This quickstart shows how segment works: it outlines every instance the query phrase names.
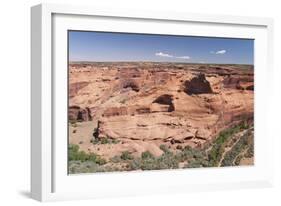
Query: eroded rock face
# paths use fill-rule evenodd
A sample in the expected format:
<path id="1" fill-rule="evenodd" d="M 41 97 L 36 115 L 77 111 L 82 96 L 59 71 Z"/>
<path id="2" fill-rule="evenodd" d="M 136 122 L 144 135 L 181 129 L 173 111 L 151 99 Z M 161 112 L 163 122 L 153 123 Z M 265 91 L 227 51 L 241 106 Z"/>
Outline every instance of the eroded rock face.
<path id="1" fill-rule="evenodd" d="M 127 80 L 123 80 L 121 87 L 125 89 L 128 88 L 132 89 L 133 91 L 138 92 L 140 89 L 138 84 L 136 80 L 130 79 L 125 79 Z"/>
<path id="2" fill-rule="evenodd" d="M 165 63 L 103 63 L 105 64 L 79 65 L 70 65 L 70 91 L 69 100 L 70 106 L 68 115 L 70 120 L 82 120 L 81 125 L 75 133 L 70 133 L 70 143 L 78 144 L 80 139 L 84 138 L 80 148 L 87 152 L 94 152 L 108 158 L 118 155 L 123 151 L 129 151 L 136 156 L 145 151 L 149 151 L 155 155 L 162 155 L 159 145 L 166 144 L 172 151 L 186 146 L 197 147 L 202 147 L 213 140 L 220 131 L 240 121 L 253 119 L 254 108 L 253 104 L 254 94 L 253 69 L 234 66 L 223 65 L 219 67 L 213 66 L 200 67 L 199 65 L 177 65 Z M 90 141 L 93 137 L 94 130 L 96 138 L 112 138 L 121 142 L 113 145 L 108 148 L 99 150 Z"/>
<path id="3" fill-rule="evenodd" d="M 231 76 L 229 77 L 228 77 L 223 80 L 223 84 L 225 88 L 229 88 L 243 90 L 254 90 L 254 81 L 253 76 L 248 76 L 244 77 L 238 76 Z"/>
<path id="4" fill-rule="evenodd" d="M 107 108 L 104 112 L 102 116 L 105 117 L 107 117 L 127 115 L 128 113 L 127 107 L 123 107 L 125 106 L 121 107 L 113 107 Z"/>
<path id="5" fill-rule="evenodd" d="M 174 104 L 173 103 L 173 99 L 172 95 L 167 94 L 163 94 L 165 95 L 162 95 L 156 98 L 153 102 L 154 103 L 156 103 L 162 105 L 167 105 L 167 112 L 171 112 L 175 110 Z"/>
<path id="6" fill-rule="evenodd" d="M 210 84 L 209 81 L 206 80 L 206 78 L 204 74 L 200 73 L 199 75 L 195 77 L 190 80 L 185 81 L 184 84 L 184 90 L 188 95 L 197 94 L 212 93 L 212 89 Z"/>
<path id="7" fill-rule="evenodd" d="M 69 106 L 68 112 L 68 116 L 69 120 L 77 120 L 79 109 L 80 111 L 80 107 L 78 106 L 71 106 L 70 108 Z"/>
<path id="8" fill-rule="evenodd" d="M 85 109 L 78 107 L 80 106 L 71 106 L 69 107 L 68 116 L 69 120 L 87 121 L 93 120 L 92 119 L 90 109 L 86 107 L 87 108 L 83 108 Z"/>
<path id="9" fill-rule="evenodd" d="M 79 90 L 80 90 L 85 87 L 90 83 L 88 82 L 82 81 L 84 82 L 79 82 L 71 83 L 69 86 L 69 97 L 71 98 L 77 95 Z"/>

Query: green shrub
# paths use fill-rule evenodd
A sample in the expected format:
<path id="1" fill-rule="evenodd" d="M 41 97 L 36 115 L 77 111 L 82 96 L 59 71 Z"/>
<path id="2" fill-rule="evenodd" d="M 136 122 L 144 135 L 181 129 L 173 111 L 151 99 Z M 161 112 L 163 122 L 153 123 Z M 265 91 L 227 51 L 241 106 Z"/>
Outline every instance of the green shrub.
<path id="1" fill-rule="evenodd" d="M 111 158 L 110 157 L 110 161 L 114 163 L 118 163 L 122 161 L 122 158 L 121 160 L 120 156 L 117 155 L 115 156 Z"/>
<path id="2" fill-rule="evenodd" d="M 142 160 L 140 158 L 136 158 L 132 160 L 129 164 L 129 169 L 132 170 L 139 170 L 140 169 L 142 164 Z"/>
<path id="3" fill-rule="evenodd" d="M 201 165 L 200 162 L 194 161 L 192 161 L 188 163 L 186 167 L 187 168 L 198 168 L 202 167 L 202 163 Z"/>
<path id="4" fill-rule="evenodd" d="M 141 154 L 141 158 L 144 159 L 153 159 L 154 157 L 149 151 L 145 151 L 147 152 L 144 152 Z"/>
<path id="5" fill-rule="evenodd" d="M 118 144 L 120 141 L 119 140 L 108 137 L 104 137 L 106 138 L 102 138 L 98 139 L 100 138 L 95 138 L 91 139 L 91 143 L 96 144 Z"/>
<path id="6" fill-rule="evenodd" d="M 79 147 L 78 145 L 70 144 L 68 150 L 68 160 L 71 161 L 82 161 L 80 162 L 90 161 L 94 162 L 100 165 L 102 165 L 106 163 L 106 160 L 102 158 L 98 155 L 94 153 L 92 153 L 88 154 L 83 151 L 79 151 Z"/>
<path id="7" fill-rule="evenodd" d="M 161 169 L 171 169 L 178 168 L 179 160 L 180 159 L 177 159 L 175 155 L 171 152 L 162 154 L 157 160 L 157 164 L 156 165 Z"/>
<path id="8" fill-rule="evenodd" d="M 79 151 L 79 146 L 77 145 L 70 145 L 68 149 L 68 155 L 69 155 L 68 157 L 70 161 L 75 160 L 79 160 L 84 161 L 86 158 L 86 153 L 83 151 Z"/>
<path id="9" fill-rule="evenodd" d="M 250 128 L 249 127 L 249 123 L 248 125 L 247 121 L 243 121 L 240 125 L 240 129 L 243 130 Z"/>
<path id="10" fill-rule="evenodd" d="M 162 146 L 161 144 L 159 148 L 164 152 L 170 152 L 167 146 L 162 144 Z"/>
<path id="11" fill-rule="evenodd" d="M 159 157 L 155 157 L 149 152 L 143 152 L 141 156 L 141 158 L 137 158 L 129 162 L 129 168 L 132 170 L 139 170 L 137 169 L 146 170 L 152 170 L 167 169 L 178 168 L 178 164 L 179 162 L 175 155 L 171 152 L 168 152 L 164 153 Z"/>
<path id="12" fill-rule="evenodd" d="M 250 158 L 254 156 L 254 147 L 253 142 L 249 147 L 245 155 L 246 158 Z"/>
<path id="13" fill-rule="evenodd" d="M 120 143 L 120 140 L 115 139 L 111 139 L 111 143 L 113 144 L 117 144 Z"/>
<path id="14" fill-rule="evenodd" d="M 234 165 L 238 166 L 239 165 L 241 160 L 243 157 L 244 156 L 240 155 L 238 156 L 237 156 L 234 162 Z"/>
<path id="15" fill-rule="evenodd" d="M 95 164 L 96 163 L 99 165 L 103 165 L 107 163 L 106 160 L 99 156 L 96 156 L 95 160 Z"/>
<path id="16" fill-rule="evenodd" d="M 119 168 L 105 165 L 99 165 L 94 162 L 90 161 L 80 162 L 82 161 L 70 161 L 69 164 L 69 168 L 68 172 L 71 174 L 88 173 L 104 172 L 108 172 L 117 171 L 119 170 Z"/>
<path id="17" fill-rule="evenodd" d="M 129 151 L 123 151 L 120 157 L 122 160 L 132 160 L 133 158 L 133 157 L 130 153 Z"/>
<path id="18" fill-rule="evenodd" d="M 97 139 L 94 138 L 89 141 L 93 144 L 99 144 L 100 141 Z"/>
<path id="19" fill-rule="evenodd" d="M 253 138 L 253 136 L 248 132 L 242 136 L 238 141 L 231 149 L 231 150 L 226 153 L 222 162 L 222 166 L 226 166 L 239 165 L 240 161 L 241 160 L 243 156 L 239 155 L 249 146 L 248 151 L 251 146 L 250 144 L 252 143 L 251 138 Z M 232 161 L 236 160 L 235 161 L 235 162 Z"/>
<path id="20" fill-rule="evenodd" d="M 183 162 L 187 161 L 188 163 L 186 167 L 188 168 L 205 167 L 209 167 L 210 165 L 208 158 L 205 152 L 202 150 L 194 148 L 189 147 L 191 146 L 186 146 L 181 152 L 177 154 L 179 162 Z"/>
<path id="21" fill-rule="evenodd" d="M 100 143 L 103 144 L 109 144 L 111 141 L 107 138 L 101 138 Z"/>
<path id="22" fill-rule="evenodd" d="M 218 164 L 221 158 L 224 151 L 224 149 L 228 140 L 236 133 L 238 133 L 241 129 L 245 127 L 244 123 L 241 123 L 243 124 L 241 127 L 241 124 L 233 127 L 225 130 L 221 132 L 214 142 L 210 151 L 208 155 L 208 158 L 212 166 L 218 166 Z"/>

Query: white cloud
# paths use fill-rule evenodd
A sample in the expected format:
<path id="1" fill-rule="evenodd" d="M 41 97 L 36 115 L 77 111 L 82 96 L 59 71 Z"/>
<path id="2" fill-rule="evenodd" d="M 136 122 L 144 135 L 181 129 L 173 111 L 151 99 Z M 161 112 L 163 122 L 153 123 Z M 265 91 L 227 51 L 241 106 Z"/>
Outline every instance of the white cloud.
<path id="1" fill-rule="evenodd" d="M 174 56 L 166 53 L 160 52 L 158 52 L 154 54 L 157 56 L 166 57 L 172 58 L 170 57 L 172 57 Z"/>
<path id="2" fill-rule="evenodd" d="M 174 55 L 162 52 L 156 52 L 155 55 L 157 56 L 171 58 L 183 59 L 187 60 L 191 58 L 190 56 L 174 56 Z"/>
<path id="3" fill-rule="evenodd" d="M 190 57 L 188 56 L 178 56 L 175 58 L 184 59 L 190 59 Z"/>
<path id="4" fill-rule="evenodd" d="M 226 50 L 219 50 L 218 52 L 217 50 L 215 54 L 225 54 L 226 52 Z"/>
<path id="5" fill-rule="evenodd" d="M 210 51 L 211 54 L 225 54 L 227 51 L 223 49 L 223 50 L 214 51 Z"/>

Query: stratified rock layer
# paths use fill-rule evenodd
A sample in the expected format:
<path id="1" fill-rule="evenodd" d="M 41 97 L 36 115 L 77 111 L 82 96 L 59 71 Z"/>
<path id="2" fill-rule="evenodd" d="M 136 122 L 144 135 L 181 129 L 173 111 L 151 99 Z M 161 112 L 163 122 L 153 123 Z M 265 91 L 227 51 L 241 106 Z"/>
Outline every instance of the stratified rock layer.
<path id="1" fill-rule="evenodd" d="M 160 145 L 165 144 L 172 149 L 176 149 L 177 145 L 196 147 L 201 147 L 212 141 L 220 131 L 242 121 L 252 121 L 254 109 L 253 103 L 254 93 L 253 70 L 252 66 L 208 65 L 204 66 L 184 64 L 152 63 L 98 63 L 94 64 L 70 64 L 69 73 L 69 119 L 82 121 L 81 128 L 75 128 L 75 132 L 70 132 L 70 143 L 78 144 L 82 138 L 84 143 L 79 147 L 85 151 L 95 152 L 109 158 L 126 150 L 138 155 L 147 150 L 156 155 L 161 155 Z M 97 146 L 90 143 L 92 138 L 107 138 L 119 140 L 119 144 L 111 145 L 109 149 L 105 145 Z M 98 130 L 98 137 L 93 137 L 93 132 Z"/>

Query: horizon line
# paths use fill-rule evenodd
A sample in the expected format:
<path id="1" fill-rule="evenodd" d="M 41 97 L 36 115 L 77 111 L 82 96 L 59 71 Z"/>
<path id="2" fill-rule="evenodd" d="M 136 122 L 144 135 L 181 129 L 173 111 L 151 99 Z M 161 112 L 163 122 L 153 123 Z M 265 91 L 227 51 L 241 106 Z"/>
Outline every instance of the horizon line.
<path id="1" fill-rule="evenodd" d="M 207 62 L 201 63 L 203 62 L 186 62 L 170 61 L 120 61 L 88 61 L 89 60 L 85 61 L 84 60 L 82 61 L 68 61 L 68 63 L 100 63 L 136 63 L 140 62 L 147 63 L 167 63 L 184 64 L 207 64 L 224 65 L 245 65 L 254 66 L 254 64 L 244 63 L 223 63 Z"/>

